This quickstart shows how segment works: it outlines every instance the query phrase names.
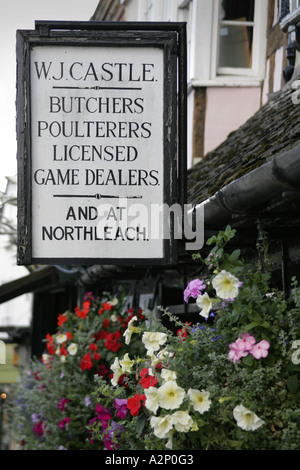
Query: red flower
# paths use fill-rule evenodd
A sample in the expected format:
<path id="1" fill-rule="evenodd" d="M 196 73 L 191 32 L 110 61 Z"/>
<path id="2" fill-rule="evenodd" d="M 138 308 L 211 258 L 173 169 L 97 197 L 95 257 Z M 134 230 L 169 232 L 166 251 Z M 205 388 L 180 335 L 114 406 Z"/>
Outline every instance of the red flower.
<path id="1" fill-rule="evenodd" d="M 93 367 L 91 355 L 90 353 L 86 353 L 84 357 L 81 359 L 80 368 L 83 370 L 89 370 Z"/>
<path id="2" fill-rule="evenodd" d="M 107 337 L 109 334 L 110 333 L 104 330 L 100 330 L 99 332 L 94 335 L 95 340 L 98 341 L 102 339 L 108 338 Z"/>
<path id="3" fill-rule="evenodd" d="M 152 386 L 155 386 L 158 382 L 158 380 L 153 376 L 149 375 L 148 376 L 149 372 L 148 368 L 145 368 L 141 370 L 140 375 L 142 378 L 139 382 L 139 383 L 142 387 L 147 389 Z"/>
<path id="4" fill-rule="evenodd" d="M 139 383 L 144 389 L 148 389 L 150 387 L 155 386 L 158 382 L 158 381 L 154 376 L 148 375 L 147 377 L 143 377 L 139 382 Z"/>
<path id="5" fill-rule="evenodd" d="M 105 318 L 103 322 L 103 327 L 106 328 L 108 327 L 110 322 L 108 318 Z"/>
<path id="6" fill-rule="evenodd" d="M 100 364 L 99 366 L 99 370 L 97 371 L 97 375 L 102 377 L 105 378 L 108 373 L 108 369 L 106 368 L 104 364 Z"/>
<path id="7" fill-rule="evenodd" d="M 43 425 L 43 421 L 40 421 L 36 423 L 33 428 L 33 432 L 35 433 L 37 437 L 39 437 L 43 436 L 44 432 Z"/>
<path id="8" fill-rule="evenodd" d="M 149 372 L 148 368 L 143 368 L 140 373 L 140 376 L 143 377 L 147 376 L 149 373 Z"/>
<path id="9" fill-rule="evenodd" d="M 107 335 L 106 340 L 104 344 L 105 347 L 110 350 L 114 352 L 116 352 L 121 346 L 122 348 L 122 344 L 118 342 L 118 340 L 121 334 L 119 330 L 115 333 L 112 333 Z"/>
<path id="10" fill-rule="evenodd" d="M 118 385 L 123 386 L 126 388 L 128 387 L 128 385 L 126 379 L 127 378 L 126 374 L 122 374 L 119 378 L 118 381 Z M 111 378 L 113 377 L 113 373 L 110 377 Z"/>
<path id="11" fill-rule="evenodd" d="M 104 302 L 98 312 L 100 316 L 104 311 L 110 311 L 113 307 L 112 305 L 106 302 Z"/>
<path id="12" fill-rule="evenodd" d="M 64 345 L 63 343 L 60 349 L 60 355 L 62 356 L 66 356 L 68 355 L 67 351 L 65 347 L 65 343 Z"/>
<path id="13" fill-rule="evenodd" d="M 96 361 L 97 359 L 97 361 L 101 359 L 101 355 L 99 353 L 95 352 L 94 351 L 94 356 L 93 356 Z"/>
<path id="14" fill-rule="evenodd" d="M 97 350 L 97 346 L 96 343 L 91 343 L 89 347 L 89 350 L 92 351 L 96 351 Z"/>
<path id="15" fill-rule="evenodd" d="M 141 407 L 141 402 L 146 400 L 146 396 L 143 394 L 136 394 L 131 398 L 129 398 L 127 402 L 127 406 L 129 409 L 132 416 L 137 416 Z"/>
<path id="16" fill-rule="evenodd" d="M 183 328 L 178 330 L 177 333 L 177 335 L 181 337 L 182 341 L 184 341 L 187 336 L 187 329 L 183 327 Z M 191 322 L 186 322 L 186 325 L 190 326 L 191 324 Z"/>
<path id="17" fill-rule="evenodd" d="M 49 354 L 53 354 L 51 355 L 55 354 L 55 350 L 53 342 L 48 342 L 46 345 L 48 353 Z"/>
<path id="18" fill-rule="evenodd" d="M 76 315 L 81 318 L 85 319 L 88 313 L 89 313 L 90 303 L 91 302 L 87 301 L 83 303 L 83 310 L 80 310 L 79 307 L 76 307 L 75 310 Z"/>
<path id="19" fill-rule="evenodd" d="M 67 318 L 65 314 L 59 314 L 58 317 L 57 324 L 58 326 L 62 326 L 64 322 L 68 321 L 67 320 Z"/>
<path id="20" fill-rule="evenodd" d="M 68 339 L 71 340 L 73 339 L 73 336 L 71 332 L 67 332 L 65 333 Z"/>
<path id="21" fill-rule="evenodd" d="M 106 302 L 103 303 L 103 308 L 108 311 L 110 311 L 112 309 L 112 305 Z"/>

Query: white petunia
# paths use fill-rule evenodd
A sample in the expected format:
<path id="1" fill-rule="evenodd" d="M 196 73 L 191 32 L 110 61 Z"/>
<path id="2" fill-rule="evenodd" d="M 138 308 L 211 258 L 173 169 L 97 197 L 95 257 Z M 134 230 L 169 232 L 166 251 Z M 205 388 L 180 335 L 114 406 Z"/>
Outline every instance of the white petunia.
<path id="1" fill-rule="evenodd" d="M 128 353 L 127 352 L 119 362 L 120 365 L 123 373 L 131 373 L 132 366 L 134 365 L 134 360 L 131 360 L 129 357 Z"/>
<path id="2" fill-rule="evenodd" d="M 73 356 L 77 353 L 78 347 L 79 346 L 75 343 L 71 343 L 67 348 L 68 353 L 72 356 Z"/>
<path id="3" fill-rule="evenodd" d="M 195 410 L 202 414 L 203 413 L 209 410 L 209 409 L 211 405 L 211 401 L 209 398 L 209 392 L 202 390 L 201 391 L 196 389 L 189 389 L 188 392 L 191 402 Z"/>
<path id="4" fill-rule="evenodd" d="M 164 438 L 169 437 L 169 433 L 172 429 L 173 425 L 172 423 L 172 419 L 170 415 L 166 415 L 162 417 L 151 417 L 150 422 L 151 427 L 153 427 L 154 433 L 158 438 Z"/>
<path id="5" fill-rule="evenodd" d="M 142 338 L 142 342 L 144 343 L 145 347 L 146 348 L 149 355 L 153 354 L 156 351 L 167 341 L 167 335 L 166 333 L 156 332 L 144 332 Z"/>
<path id="6" fill-rule="evenodd" d="M 215 276 L 212 282 L 212 286 L 216 291 L 217 296 L 224 300 L 229 299 L 235 299 L 239 293 L 239 289 L 240 281 L 234 276 L 230 273 L 224 270 L 223 269 L 220 273 Z"/>
<path id="7" fill-rule="evenodd" d="M 56 342 L 59 344 L 61 344 L 67 341 L 67 335 L 65 334 L 58 334 L 55 338 Z"/>
<path id="8" fill-rule="evenodd" d="M 179 407 L 183 401 L 185 394 L 185 390 L 177 385 L 176 381 L 168 380 L 161 385 L 157 390 L 159 402 L 160 407 L 167 409 L 175 409 Z"/>
<path id="9" fill-rule="evenodd" d="M 144 389 L 144 393 L 146 397 L 145 406 L 146 408 L 156 414 L 156 412 L 159 407 L 159 402 L 157 390 L 159 390 L 155 387 L 149 387 L 148 389 Z"/>
<path id="10" fill-rule="evenodd" d="M 141 331 L 140 328 L 132 326 L 135 321 L 137 321 L 137 317 L 135 316 L 131 318 L 131 319 L 128 323 L 126 331 L 122 334 L 125 338 L 125 344 L 129 345 L 130 341 L 131 341 L 131 337 L 134 332 L 139 332 Z"/>
<path id="11" fill-rule="evenodd" d="M 255 413 L 246 408 L 241 404 L 237 406 L 233 409 L 233 414 L 238 426 L 247 431 L 253 431 L 257 429 L 263 425 L 264 421 L 258 417 Z"/>
<path id="12" fill-rule="evenodd" d="M 198 296 L 196 302 L 197 306 L 202 310 L 198 313 L 205 318 L 208 318 L 209 313 L 212 307 L 212 300 L 206 292 L 205 294 L 201 295 Z"/>
<path id="13" fill-rule="evenodd" d="M 161 373 L 161 377 L 164 381 L 171 380 L 175 381 L 177 377 L 177 375 L 175 371 L 173 371 L 166 369 L 162 369 Z"/>
<path id="14" fill-rule="evenodd" d="M 111 379 L 111 381 L 112 385 L 116 386 L 118 385 L 118 381 L 120 377 L 123 373 L 121 366 L 120 368 L 119 358 L 117 357 L 115 357 L 115 359 L 113 363 L 110 368 L 113 372 L 113 376 Z"/>
<path id="15" fill-rule="evenodd" d="M 192 418 L 187 411 L 183 411 L 179 410 L 177 411 L 171 415 L 172 418 L 172 422 L 175 428 L 178 432 L 189 432 L 192 427 L 193 423 L 193 419 Z"/>

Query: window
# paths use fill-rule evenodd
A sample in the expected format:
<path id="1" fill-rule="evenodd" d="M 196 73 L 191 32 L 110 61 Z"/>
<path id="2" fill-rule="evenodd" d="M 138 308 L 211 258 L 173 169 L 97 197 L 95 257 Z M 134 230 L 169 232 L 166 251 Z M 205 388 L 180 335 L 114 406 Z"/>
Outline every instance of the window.
<path id="1" fill-rule="evenodd" d="M 253 32 L 254 28 L 254 0 L 245 0 L 241 2 L 238 0 L 222 0 L 220 6 L 219 36 L 218 40 L 219 44 L 218 51 L 218 73 L 226 73 L 227 68 L 236 68 L 234 69 L 245 68 L 250 69 L 252 66 Z"/>
<path id="2" fill-rule="evenodd" d="M 300 20 L 300 0 L 280 0 L 279 5 L 279 16 L 280 24 L 283 30 L 287 31 L 288 27 L 292 25 L 296 25 Z"/>
<path id="3" fill-rule="evenodd" d="M 238 86 L 242 85 L 249 86 L 259 86 L 265 72 L 265 61 L 268 6 L 268 0 L 138 0 L 140 21 L 187 21 L 188 61 L 188 81 L 196 86 L 219 86 L 227 85 Z M 291 0 L 299 3 L 300 0 Z"/>
<path id="4" fill-rule="evenodd" d="M 266 44 L 267 1 L 262 0 L 220 0 L 215 0 L 214 5 L 213 20 L 215 25 L 213 45 L 214 49 L 214 64 L 212 64 L 212 77 L 232 76 L 251 77 L 258 79 L 262 79 L 265 59 L 264 55 Z"/>

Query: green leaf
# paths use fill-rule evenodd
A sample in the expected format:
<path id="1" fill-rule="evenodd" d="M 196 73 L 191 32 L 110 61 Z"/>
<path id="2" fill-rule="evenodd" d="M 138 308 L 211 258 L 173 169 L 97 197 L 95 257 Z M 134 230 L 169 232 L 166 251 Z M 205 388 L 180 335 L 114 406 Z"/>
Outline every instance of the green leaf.
<path id="1" fill-rule="evenodd" d="M 212 245 L 212 244 L 217 242 L 217 238 L 215 235 L 211 237 L 207 240 L 206 244 L 208 245 Z"/>
<path id="2" fill-rule="evenodd" d="M 291 393 L 296 394 L 297 391 L 299 386 L 299 382 L 298 377 L 297 375 L 293 375 L 288 379 L 286 383 L 288 388 L 289 389 Z"/>
<path id="3" fill-rule="evenodd" d="M 253 366 L 255 361 L 254 357 L 250 354 L 248 356 L 244 357 L 243 357 L 242 361 L 246 366 L 251 367 Z"/>
<path id="4" fill-rule="evenodd" d="M 253 322 L 252 322 L 248 324 L 245 326 L 245 330 L 248 331 L 260 325 L 260 322 L 255 321 Z"/>
<path id="5" fill-rule="evenodd" d="M 206 423 L 203 419 L 199 418 L 198 418 L 196 422 L 197 422 L 198 427 L 202 427 L 206 425 Z"/>
<path id="6" fill-rule="evenodd" d="M 248 314 L 249 319 L 253 322 L 261 322 L 262 318 L 261 317 L 258 313 L 254 311 L 254 313 L 252 310 L 252 312 Z"/>
<path id="7" fill-rule="evenodd" d="M 138 434 L 141 434 L 143 430 L 145 425 L 146 419 L 145 415 L 141 415 L 138 417 L 137 424 L 137 430 Z"/>

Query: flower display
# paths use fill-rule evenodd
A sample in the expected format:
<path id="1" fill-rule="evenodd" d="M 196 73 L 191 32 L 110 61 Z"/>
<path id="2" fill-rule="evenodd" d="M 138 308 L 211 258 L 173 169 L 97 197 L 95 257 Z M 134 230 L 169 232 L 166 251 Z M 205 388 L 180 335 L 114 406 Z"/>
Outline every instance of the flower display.
<path id="1" fill-rule="evenodd" d="M 240 251 L 226 252 L 224 248 L 235 232 L 228 227 L 207 241 L 210 253 L 204 260 L 201 253 L 193 255 L 193 260 L 205 265 L 205 271 L 199 269 L 202 279 L 189 280 L 183 294 L 184 302 L 193 302 L 199 309 L 188 322 L 184 315 L 180 318 L 171 314 L 167 307 L 159 306 L 157 310 L 146 314 L 139 309 L 124 309 L 121 298 L 105 294 L 100 300 L 90 292 L 85 295 L 82 306 L 58 316 L 57 331 L 48 333 L 45 338 L 45 350 L 40 361 L 34 361 L 21 386 L 14 409 L 14 431 L 22 449 L 78 449 L 114 451 L 123 450 L 298 450 L 300 422 L 299 406 L 300 396 L 299 346 L 300 330 L 300 290 L 294 278 L 289 296 L 274 287 L 270 273 L 246 264 L 242 259 Z"/>
<path id="2" fill-rule="evenodd" d="M 125 309 L 122 299 L 107 294 L 102 298 L 97 298 L 90 292 L 85 297 L 82 306 L 77 306 L 74 310 L 59 314 L 57 318 L 57 330 L 46 334 L 44 342 L 45 350 L 40 359 L 32 360 L 28 366 L 29 371 L 24 370 L 24 379 L 16 388 L 16 400 L 10 411 L 12 426 L 16 441 L 22 442 L 22 450 L 57 450 L 61 448 L 65 450 L 82 449 L 92 450 L 105 448 L 104 441 L 100 443 L 89 439 L 88 425 L 95 417 L 95 423 L 100 423 L 104 430 L 109 428 L 112 418 L 123 419 L 129 412 L 127 401 L 117 397 L 112 407 L 107 408 L 96 402 L 94 397 L 95 383 L 95 376 L 110 384 L 110 364 L 114 357 L 120 369 L 120 374 L 129 373 L 134 362 L 129 359 L 127 348 L 132 346 L 136 354 L 144 347 L 139 337 L 133 338 L 130 346 L 125 345 L 123 334 L 134 314 L 137 326 L 144 323 L 145 316 L 139 311 Z M 111 449 L 115 436 L 120 436 L 121 429 L 119 425 L 113 430 L 109 430 L 104 440 Z M 28 416 L 32 416 L 34 421 L 28 420 Z M 110 321 L 113 314 L 116 321 Z M 122 363 L 118 364 L 119 355 Z"/>

